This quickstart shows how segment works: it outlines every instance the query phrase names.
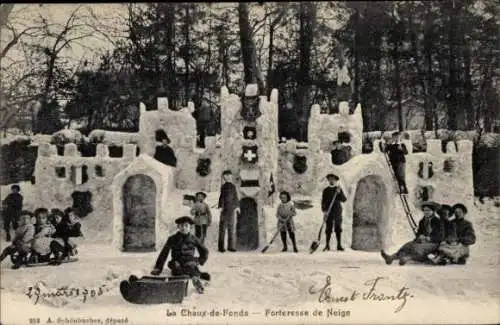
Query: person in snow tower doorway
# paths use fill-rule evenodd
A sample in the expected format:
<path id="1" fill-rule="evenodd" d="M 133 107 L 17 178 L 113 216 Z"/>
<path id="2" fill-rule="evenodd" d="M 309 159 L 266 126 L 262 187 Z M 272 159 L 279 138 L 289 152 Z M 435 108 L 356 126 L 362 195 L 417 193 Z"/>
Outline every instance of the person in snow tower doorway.
<path id="1" fill-rule="evenodd" d="M 325 223 L 326 223 L 325 231 L 326 237 L 326 244 L 323 251 L 330 251 L 330 241 L 333 228 L 335 231 L 337 242 L 337 251 L 343 251 L 344 249 L 341 244 L 342 222 L 342 208 L 341 203 L 346 201 L 347 199 L 343 191 L 338 183 L 339 177 L 333 174 L 328 174 L 326 177 L 329 184 L 323 191 L 321 202 L 322 209 Z"/>
<path id="2" fill-rule="evenodd" d="M 299 252 L 296 245 L 295 232 L 295 228 L 293 218 L 297 213 L 293 202 L 289 193 L 285 191 L 281 191 L 279 197 L 281 202 L 277 208 L 276 218 L 278 219 L 277 226 L 280 231 L 281 239 L 283 243 L 283 247 L 282 252 L 287 252 L 287 230 L 293 245 L 293 252 Z"/>
<path id="3" fill-rule="evenodd" d="M 386 254 L 384 250 L 381 251 L 381 254 L 387 264 L 391 264 L 393 260 L 398 259 L 400 265 L 404 265 L 411 260 L 419 262 L 424 262 L 429 261 L 429 254 L 432 254 L 436 252 L 443 237 L 440 217 L 436 212 L 440 207 L 440 205 L 432 201 L 428 201 L 421 204 L 424 216 L 419 222 L 415 239 L 403 245 L 395 254 L 391 255 Z"/>
<path id="4" fill-rule="evenodd" d="M 170 146 L 170 140 L 164 130 L 157 130 L 155 133 L 155 138 L 157 142 L 160 142 L 160 145 L 157 145 L 155 150 L 154 159 L 158 160 L 164 164 L 169 166 L 176 167 L 177 161 L 175 154 L 173 150 Z"/>
<path id="5" fill-rule="evenodd" d="M 22 210 L 23 202 L 23 197 L 20 193 L 20 186 L 16 184 L 11 186 L 11 193 L 2 201 L 3 207 L 2 211 L 3 219 L 3 223 L 4 229 L 6 233 L 6 239 L 9 243 L 11 240 L 11 236 L 10 232 L 11 226 L 14 231 L 18 228 L 18 221 Z"/>
<path id="6" fill-rule="evenodd" d="M 446 221 L 443 220 L 444 235 L 447 235 L 439 248 L 439 253 L 444 259 L 444 263 L 459 264 L 466 264 L 467 259 L 469 256 L 469 246 L 475 244 L 476 240 L 475 232 L 471 222 L 465 219 L 465 215 L 467 214 L 467 209 L 464 204 L 458 203 L 453 206 L 452 208 L 454 215 Z"/>
<path id="7" fill-rule="evenodd" d="M 219 200 L 218 204 L 218 208 L 221 209 L 221 213 L 219 225 L 218 248 L 219 252 L 225 252 L 224 246 L 226 230 L 228 234 L 228 251 L 235 252 L 234 225 L 235 213 L 240 213 L 239 205 L 239 201 L 236 187 L 232 182 L 232 172 L 226 169 L 223 173 L 223 178 L 224 182 L 221 187 Z"/>
<path id="8" fill-rule="evenodd" d="M 172 258 L 167 265 L 174 276 L 187 275 L 191 278 L 195 287 L 199 293 L 203 293 L 203 287 L 200 280 L 201 273 L 197 265 L 203 265 L 207 261 L 209 250 L 202 244 L 200 240 L 191 233 L 191 226 L 195 223 L 193 219 L 186 216 L 175 219 L 178 229 L 176 233 L 168 238 L 156 261 L 154 268 L 150 273 L 156 276 L 161 273 L 171 250 Z M 199 257 L 195 258 L 195 250 L 198 251 Z"/>
<path id="9" fill-rule="evenodd" d="M 331 152 L 332 158 L 332 163 L 336 165 L 341 165 L 348 161 L 351 157 L 351 147 L 347 146 L 340 142 L 341 141 L 335 140 L 332 144 L 334 148 Z"/>
<path id="10" fill-rule="evenodd" d="M 203 243 L 204 243 L 206 236 L 207 232 L 207 228 L 211 225 L 212 219 L 210 208 L 208 204 L 203 201 L 206 199 L 206 194 L 202 192 L 199 192 L 195 194 L 196 200 L 191 209 L 191 215 L 194 216 L 195 228 L 195 234 L 198 239 Z"/>
<path id="11" fill-rule="evenodd" d="M 405 166 L 406 160 L 405 155 L 407 155 L 408 151 L 404 143 L 401 142 L 401 133 L 397 132 L 392 133 L 392 137 L 387 144 L 381 143 L 381 148 L 383 152 L 387 152 L 390 162 L 395 174 L 398 184 L 401 194 L 408 194 L 405 178 Z"/>
<path id="12" fill-rule="evenodd" d="M 12 244 L 4 249 L 0 256 L 0 262 L 4 260 L 8 256 L 17 253 L 19 254 L 17 261 L 12 267 L 12 269 L 17 269 L 26 262 L 26 258 L 30 251 L 33 239 L 35 232 L 35 228 L 32 222 L 32 216 L 31 212 L 27 211 L 23 211 L 20 213 L 19 226 L 16 230 L 14 240 L 13 238 Z"/>

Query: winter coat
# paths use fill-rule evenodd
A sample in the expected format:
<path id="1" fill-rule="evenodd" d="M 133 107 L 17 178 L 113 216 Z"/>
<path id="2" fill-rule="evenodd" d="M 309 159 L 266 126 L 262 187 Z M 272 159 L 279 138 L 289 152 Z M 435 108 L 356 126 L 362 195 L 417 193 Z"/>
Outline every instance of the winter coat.
<path id="1" fill-rule="evenodd" d="M 442 234 L 443 241 L 445 241 L 449 243 L 458 242 L 457 228 L 456 217 L 452 218 L 454 219 L 445 219 L 441 220 Z"/>
<path id="2" fill-rule="evenodd" d="M 417 238 L 422 235 L 426 237 L 430 237 L 432 243 L 440 243 L 443 238 L 441 222 L 437 215 L 434 215 L 429 218 L 424 217 L 419 221 L 418 225 L 417 234 L 416 233 Z"/>
<path id="3" fill-rule="evenodd" d="M 23 203 L 23 197 L 21 194 L 17 193 L 11 193 L 7 195 L 7 196 L 3 201 L 3 212 L 2 212 L 4 219 L 8 218 L 16 220 L 19 218 L 22 209 Z"/>
<path id="4" fill-rule="evenodd" d="M 164 164 L 169 166 L 176 167 L 177 165 L 177 160 L 175 154 L 173 150 L 170 146 L 166 145 L 168 146 L 157 146 L 155 151 L 154 158 L 155 159 L 160 162 Z"/>
<path id="5" fill-rule="evenodd" d="M 50 244 L 52 240 L 53 240 L 51 236 L 55 233 L 56 229 L 52 224 L 47 224 L 41 226 L 40 230 L 35 234 L 32 245 L 32 249 L 37 253 L 41 255 L 46 255 L 50 253 Z"/>
<path id="6" fill-rule="evenodd" d="M 194 220 L 196 225 L 210 225 L 212 221 L 212 217 L 210 208 L 208 204 L 204 202 L 195 202 L 190 212 L 194 216 Z"/>
<path id="7" fill-rule="evenodd" d="M 229 182 L 225 182 L 221 187 L 219 201 L 218 206 L 222 211 L 224 213 L 233 212 L 239 205 L 239 201 L 236 187 L 233 183 Z"/>
<path id="8" fill-rule="evenodd" d="M 331 159 L 333 164 L 338 165 L 344 164 L 346 162 L 350 159 L 351 155 L 351 148 L 349 147 L 344 147 L 340 149 L 335 149 L 331 151 Z"/>
<path id="9" fill-rule="evenodd" d="M 476 237 L 474 229 L 471 222 L 467 220 L 463 219 L 457 219 L 456 224 L 458 240 L 461 244 L 469 246 L 475 244 L 476 240 Z"/>
<path id="10" fill-rule="evenodd" d="M 161 251 L 155 264 L 155 269 L 162 270 L 171 250 L 172 253 L 172 261 L 178 262 L 182 265 L 183 264 L 191 263 L 196 260 L 195 256 L 195 250 L 198 250 L 199 257 L 198 258 L 198 262 L 202 265 L 208 260 L 208 250 L 197 237 L 190 233 L 185 235 L 180 232 L 178 232 L 168 238 L 166 243 Z"/>
<path id="11" fill-rule="evenodd" d="M 77 222 L 73 224 L 65 222 L 61 222 L 55 226 L 56 231 L 52 235 L 53 240 L 64 246 L 68 245 L 72 248 L 75 248 L 77 245 L 68 238 L 72 237 L 76 237 L 83 236 L 81 229 L 81 224 Z"/>
<path id="12" fill-rule="evenodd" d="M 388 144 L 385 146 L 385 150 L 388 154 L 390 162 L 394 165 L 394 164 L 403 163 L 406 161 L 405 156 L 408 152 L 407 148 L 406 148 L 405 144 L 402 143 L 400 149 L 398 144 Z"/>
<path id="13" fill-rule="evenodd" d="M 336 195 L 335 200 L 328 216 L 330 217 L 337 216 L 342 214 L 342 209 L 341 202 L 345 202 L 347 199 L 342 189 L 338 186 L 327 186 L 323 191 L 321 203 L 323 213 L 327 212 L 335 193 L 337 187 L 341 191 Z"/>
<path id="14" fill-rule="evenodd" d="M 35 228 L 33 224 L 29 224 L 18 227 L 16 231 L 15 232 L 15 236 L 12 242 L 15 247 L 25 252 L 29 252 L 31 249 L 31 247 L 35 232 Z"/>
<path id="15" fill-rule="evenodd" d="M 276 215 L 277 219 L 277 226 L 281 231 L 285 231 L 286 230 L 285 225 L 287 225 L 288 229 L 293 232 L 295 231 L 294 223 L 293 220 L 293 216 L 297 215 L 296 210 L 293 201 L 291 201 L 284 203 L 280 203 L 277 209 Z"/>

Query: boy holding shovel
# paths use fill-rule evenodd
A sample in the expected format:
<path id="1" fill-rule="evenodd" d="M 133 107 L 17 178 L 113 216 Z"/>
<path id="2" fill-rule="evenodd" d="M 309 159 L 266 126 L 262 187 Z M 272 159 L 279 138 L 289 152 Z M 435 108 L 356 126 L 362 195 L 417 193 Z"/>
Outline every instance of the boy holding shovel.
<path id="1" fill-rule="evenodd" d="M 345 251 L 341 244 L 342 220 L 342 209 L 341 202 L 345 202 L 347 199 L 339 184 L 338 183 L 339 177 L 333 174 L 328 174 L 326 177 L 329 184 L 323 191 L 321 203 L 325 224 L 326 244 L 323 251 L 330 251 L 330 241 L 333 228 L 335 231 L 337 242 L 337 251 Z"/>

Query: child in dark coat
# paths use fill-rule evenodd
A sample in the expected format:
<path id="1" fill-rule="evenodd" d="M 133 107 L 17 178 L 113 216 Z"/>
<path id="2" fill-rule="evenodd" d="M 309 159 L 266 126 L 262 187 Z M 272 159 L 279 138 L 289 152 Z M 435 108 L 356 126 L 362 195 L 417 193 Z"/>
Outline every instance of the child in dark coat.
<path id="1" fill-rule="evenodd" d="M 405 178 L 405 165 L 406 161 L 405 156 L 409 153 L 404 143 L 401 143 L 400 134 L 399 132 L 394 132 L 391 139 L 388 144 L 381 144 L 381 148 L 383 152 L 387 152 L 391 164 L 398 182 L 400 193 L 404 194 L 408 194 Z"/>
<path id="2" fill-rule="evenodd" d="M 281 239 L 283 243 L 283 247 L 282 252 L 287 252 L 287 230 L 293 245 L 294 252 L 299 252 L 296 245 L 295 232 L 295 228 L 293 220 L 293 216 L 297 215 L 294 204 L 289 193 L 283 190 L 279 195 L 281 202 L 277 208 L 276 216 L 278 220 L 277 226 L 280 231 Z"/>
<path id="3" fill-rule="evenodd" d="M 346 146 L 342 143 L 337 140 L 332 143 L 334 147 L 334 148 L 331 152 L 331 159 L 333 164 L 337 165 L 341 165 L 348 161 L 351 157 L 351 148 L 350 146 Z"/>
<path id="4" fill-rule="evenodd" d="M 476 240 L 475 232 L 471 222 L 465 219 L 465 215 L 467 214 L 467 209 L 464 204 L 459 203 L 454 205 L 452 208 L 454 215 L 445 222 L 443 224 L 443 228 L 445 235 L 445 241 L 442 242 L 439 248 L 439 254 L 445 258 L 444 263 L 462 264 L 466 264 L 466 261 L 469 256 L 469 246 L 475 244 Z"/>
<path id="5" fill-rule="evenodd" d="M 169 237 L 158 257 L 151 275 L 159 275 L 162 271 L 171 250 L 173 258 L 169 261 L 168 266 L 171 270 L 173 276 L 187 275 L 192 278 L 193 284 L 199 293 L 203 293 L 203 287 L 200 280 L 201 273 L 197 265 L 204 265 L 208 258 L 208 249 L 202 244 L 200 240 L 191 233 L 191 226 L 195 223 L 192 218 L 186 216 L 176 219 L 175 223 L 177 224 L 178 230 L 175 234 Z M 194 257 L 196 249 L 199 254 L 198 258 Z"/>
<path id="6" fill-rule="evenodd" d="M 341 203 L 346 201 L 347 199 L 344 193 L 338 183 L 339 177 L 333 174 L 328 174 L 326 177 L 330 185 L 323 190 L 321 203 L 325 224 L 326 244 L 323 251 L 330 251 L 330 242 L 332 231 L 334 228 L 337 240 L 337 251 L 343 251 L 344 249 L 341 244 L 342 222 L 342 208 Z"/>
<path id="7" fill-rule="evenodd" d="M 156 141 L 162 143 L 156 147 L 154 158 L 159 161 L 166 165 L 174 167 L 178 166 L 177 165 L 177 159 L 173 150 L 169 145 L 170 144 L 170 140 L 167 135 L 163 130 L 157 130 L 155 134 Z"/>
<path id="8" fill-rule="evenodd" d="M 54 265 L 59 265 L 67 257 L 76 254 L 76 249 L 77 245 L 69 237 L 83 237 L 81 229 L 81 224 L 77 221 L 77 217 L 72 208 L 67 208 L 62 219 L 59 215 L 55 215 L 56 230 L 52 237 L 53 239 L 50 245 L 51 250 L 55 257 Z"/>
<path id="9" fill-rule="evenodd" d="M 12 242 L 12 244 L 4 249 L 0 256 L 0 262 L 4 260 L 7 256 L 11 256 L 16 253 L 20 254 L 19 255 L 17 261 L 12 267 L 14 269 L 18 268 L 25 263 L 26 257 L 30 252 L 33 239 L 35 232 L 35 228 L 31 220 L 33 215 L 28 211 L 22 211 L 20 215 L 19 226 L 16 230 L 15 236 Z"/>
<path id="10" fill-rule="evenodd" d="M 436 212 L 441 207 L 437 203 L 430 201 L 421 204 L 424 216 L 419 222 L 415 239 L 403 245 L 395 254 L 391 255 L 386 254 L 383 250 L 381 252 L 382 256 L 387 264 L 391 264 L 394 259 L 399 259 L 399 264 L 403 265 L 412 260 L 420 262 L 428 261 L 428 255 L 436 252 L 443 237 L 441 223 L 440 219 Z"/>
<path id="11" fill-rule="evenodd" d="M 11 186 L 11 192 L 3 201 L 3 212 L 2 210 L 3 218 L 3 223 L 4 229 L 6 233 L 6 240 L 11 241 L 10 229 L 16 230 L 18 226 L 18 219 L 19 219 L 23 204 L 23 197 L 20 193 L 20 186 L 16 184 Z"/>
<path id="12" fill-rule="evenodd" d="M 199 238 L 203 244 L 206 237 L 207 231 L 208 226 L 210 226 L 212 221 L 212 217 L 209 205 L 203 201 L 206 199 L 206 194 L 202 192 L 199 192 L 195 194 L 196 200 L 191 210 L 191 215 L 194 216 L 195 228 L 195 234 L 197 238 Z"/>

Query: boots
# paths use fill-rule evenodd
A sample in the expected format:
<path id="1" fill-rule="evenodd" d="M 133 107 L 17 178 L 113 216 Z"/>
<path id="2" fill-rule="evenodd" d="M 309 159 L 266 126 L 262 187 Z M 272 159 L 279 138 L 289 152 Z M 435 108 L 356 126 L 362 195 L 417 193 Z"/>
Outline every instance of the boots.
<path id="1" fill-rule="evenodd" d="M 9 242 L 11 241 L 11 237 L 10 230 L 6 230 L 6 241 Z"/>
<path id="2" fill-rule="evenodd" d="M 337 250 L 340 251 L 344 251 L 344 249 L 341 245 L 341 233 L 339 230 L 337 233 L 336 231 L 337 246 Z"/>
<path id="3" fill-rule="evenodd" d="M 293 245 L 293 250 L 296 254 L 298 251 L 296 244 L 295 236 L 294 232 L 290 232 L 289 234 Z"/>
<path id="4" fill-rule="evenodd" d="M 392 263 L 394 259 L 394 255 L 389 255 L 383 250 L 381 250 L 381 254 L 384 259 L 386 264 L 388 265 L 392 264 Z"/>
<path id="5" fill-rule="evenodd" d="M 283 241 L 283 247 L 282 252 L 286 252 L 287 250 L 287 238 L 286 231 L 282 231 L 280 232 L 282 243 Z"/>
<path id="6" fill-rule="evenodd" d="M 202 283 L 201 282 L 199 277 L 195 276 L 196 277 L 192 277 L 192 281 L 193 285 L 195 288 L 197 292 L 197 293 L 202 294 L 204 293 L 204 288 Z"/>
<path id="7" fill-rule="evenodd" d="M 3 250 L 0 256 L 0 262 L 2 262 L 9 254 L 9 249 L 7 248 Z"/>
<path id="8" fill-rule="evenodd" d="M 331 233 L 326 233 L 326 240 L 325 249 L 324 247 L 323 251 L 330 251 L 330 247 Z"/>
<path id="9" fill-rule="evenodd" d="M 25 253 L 21 253 L 20 251 L 19 255 L 18 260 L 13 264 L 11 268 L 13 269 L 17 269 L 21 267 L 27 261 L 25 261 L 27 254 Z"/>

